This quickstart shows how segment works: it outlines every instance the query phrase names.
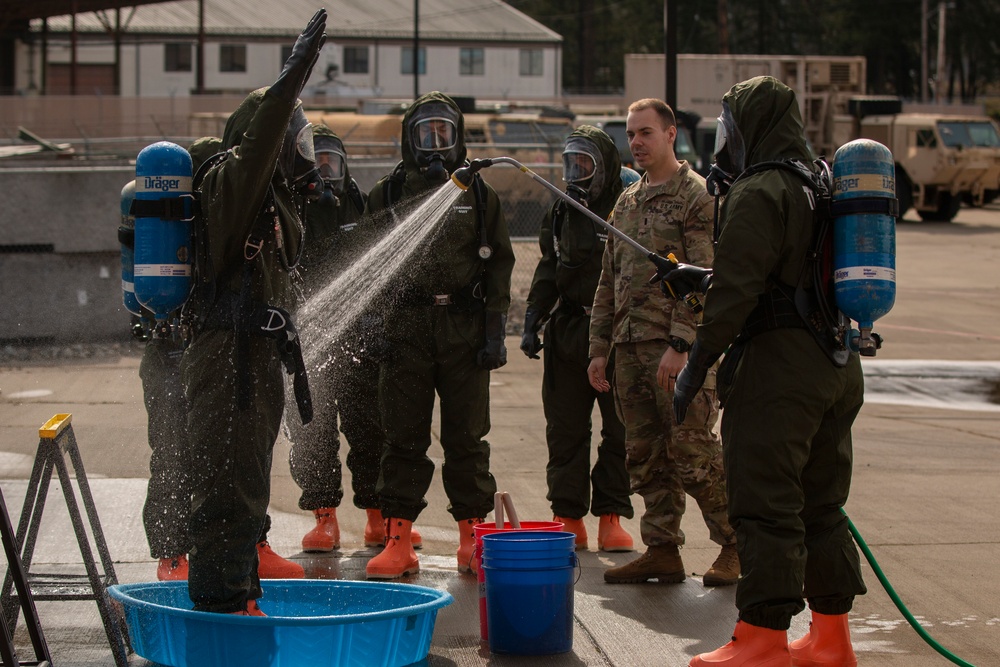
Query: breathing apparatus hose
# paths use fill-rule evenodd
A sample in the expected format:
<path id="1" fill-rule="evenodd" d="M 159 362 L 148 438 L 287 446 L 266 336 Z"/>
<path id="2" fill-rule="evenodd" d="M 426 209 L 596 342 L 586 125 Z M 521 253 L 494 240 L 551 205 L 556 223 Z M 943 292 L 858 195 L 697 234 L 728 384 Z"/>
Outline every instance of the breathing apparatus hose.
<path id="1" fill-rule="evenodd" d="M 970 663 L 954 655 L 938 643 L 919 623 L 904 604 L 884 574 L 869 548 L 846 512 L 841 508 L 842 512 L 847 519 L 850 532 L 884 588 L 897 608 L 903 615 L 910 625 L 923 640 L 936 651 L 951 662 L 962 667 L 976 667 Z"/>

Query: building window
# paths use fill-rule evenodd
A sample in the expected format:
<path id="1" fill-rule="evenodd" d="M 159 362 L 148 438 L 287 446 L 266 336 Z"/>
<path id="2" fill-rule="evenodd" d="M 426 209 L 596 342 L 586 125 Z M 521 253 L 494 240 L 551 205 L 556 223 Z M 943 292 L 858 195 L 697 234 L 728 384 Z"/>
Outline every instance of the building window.
<path id="1" fill-rule="evenodd" d="M 193 63 L 192 52 L 192 45 L 189 43 L 166 43 L 164 46 L 164 72 L 191 72 Z"/>
<path id="2" fill-rule="evenodd" d="M 247 71 L 247 53 L 245 45 L 232 45 L 220 44 L 219 61 L 219 72 L 233 72 L 242 73 Z"/>
<path id="3" fill-rule="evenodd" d="M 520 49 L 520 76 L 543 76 L 543 53 L 542 49 Z"/>
<path id="4" fill-rule="evenodd" d="M 369 51 L 367 46 L 357 47 L 345 46 L 343 49 L 343 71 L 347 74 L 367 74 L 369 70 Z"/>
<path id="5" fill-rule="evenodd" d="M 413 75 L 413 47 L 402 47 L 401 54 L 401 74 L 406 75 Z M 423 46 L 418 49 L 418 75 L 426 75 L 426 50 Z"/>
<path id="6" fill-rule="evenodd" d="M 462 48 L 460 51 L 460 75 L 484 75 L 484 50 L 481 48 Z"/>

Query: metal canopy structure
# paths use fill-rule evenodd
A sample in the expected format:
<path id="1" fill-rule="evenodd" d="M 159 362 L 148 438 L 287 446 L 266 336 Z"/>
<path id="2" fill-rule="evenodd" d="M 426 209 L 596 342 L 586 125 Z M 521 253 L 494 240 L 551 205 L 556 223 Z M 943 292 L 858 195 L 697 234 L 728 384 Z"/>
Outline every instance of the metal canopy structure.
<path id="1" fill-rule="evenodd" d="M 141 5 L 162 3 L 169 0 L 13 0 L 0 0 L 0 27 L 5 24 L 36 19 L 137 6 Z"/>

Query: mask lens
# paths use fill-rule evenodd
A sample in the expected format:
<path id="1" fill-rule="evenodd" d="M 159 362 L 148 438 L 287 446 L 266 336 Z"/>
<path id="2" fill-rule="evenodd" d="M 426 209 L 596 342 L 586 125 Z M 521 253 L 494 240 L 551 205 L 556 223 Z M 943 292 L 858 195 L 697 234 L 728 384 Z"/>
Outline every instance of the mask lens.
<path id="1" fill-rule="evenodd" d="M 424 151 L 435 152 L 447 151 L 455 146 L 457 134 L 455 124 L 449 119 L 441 117 L 432 117 L 418 121 L 415 127 L 414 140 L 417 148 Z"/>
<path id="2" fill-rule="evenodd" d="M 717 120 L 717 125 L 715 139 L 715 144 L 713 152 L 713 155 L 719 155 L 726 146 L 727 136 L 726 127 L 722 117 L 720 116 Z"/>
<path id="3" fill-rule="evenodd" d="M 594 175 L 596 168 L 596 164 L 592 155 L 578 151 L 566 151 L 563 153 L 564 171 L 564 181 L 568 183 L 579 183 L 591 179 Z"/>
<path id="4" fill-rule="evenodd" d="M 344 166 L 345 162 L 343 154 L 335 151 L 322 151 L 316 153 L 316 163 L 319 170 L 320 174 L 324 181 L 341 181 L 344 177 Z"/>
<path id="5" fill-rule="evenodd" d="M 296 143 L 295 141 L 297 155 L 301 158 L 309 162 L 315 163 L 316 159 L 314 150 L 312 124 L 308 123 L 301 128 L 296 136 Z"/>

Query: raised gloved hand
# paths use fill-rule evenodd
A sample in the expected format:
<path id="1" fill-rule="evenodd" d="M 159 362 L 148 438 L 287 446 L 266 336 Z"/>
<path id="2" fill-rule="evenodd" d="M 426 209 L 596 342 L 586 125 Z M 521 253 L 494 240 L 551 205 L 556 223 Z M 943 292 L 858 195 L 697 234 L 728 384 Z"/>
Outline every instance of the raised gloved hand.
<path id="1" fill-rule="evenodd" d="M 538 336 L 538 331 L 541 326 L 541 312 L 530 308 L 526 310 L 523 330 L 520 347 L 521 351 L 530 359 L 539 359 L 538 352 L 544 347 Z"/>
<path id="2" fill-rule="evenodd" d="M 316 12 L 294 44 L 292 51 L 276 81 L 269 89 L 269 93 L 290 103 L 294 103 L 308 79 L 326 38 L 325 30 L 327 17 L 326 9 L 321 9 Z"/>
<path id="3" fill-rule="evenodd" d="M 696 340 L 689 353 L 688 360 L 675 382 L 674 388 L 673 407 L 675 419 L 678 424 L 683 423 L 687 409 L 706 380 L 708 371 L 721 355 L 721 353 L 710 353 L 701 348 L 700 343 Z"/>
<path id="4" fill-rule="evenodd" d="M 492 371 L 505 365 L 507 361 L 507 351 L 504 343 L 507 315 L 504 313 L 486 312 L 485 317 L 485 346 L 477 353 L 477 365 Z"/>

